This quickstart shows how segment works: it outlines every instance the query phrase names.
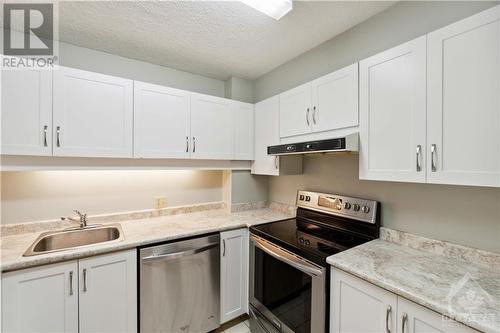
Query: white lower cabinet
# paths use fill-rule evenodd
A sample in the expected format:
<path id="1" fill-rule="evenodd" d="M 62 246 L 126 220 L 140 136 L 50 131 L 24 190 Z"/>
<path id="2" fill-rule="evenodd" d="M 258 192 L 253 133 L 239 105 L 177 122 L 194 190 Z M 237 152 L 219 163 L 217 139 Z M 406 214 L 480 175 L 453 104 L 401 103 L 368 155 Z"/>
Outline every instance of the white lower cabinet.
<path id="1" fill-rule="evenodd" d="M 221 281 L 221 324 L 241 315 L 248 312 L 248 252 L 249 248 L 248 229 L 244 228 L 236 230 L 221 232 Z"/>
<path id="2" fill-rule="evenodd" d="M 331 268 L 330 333 L 388 332 L 399 333 L 473 333 L 477 331 L 445 317 L 440 314 L 410 301 L 384 289 L 337 269 Z"/>
<path id="3" fill-rule="evenodd" d="M 79 261 L 79 301 L 80 323 L 80 333 L 91 332 L 135 332 L 137 328 L 137 288 L 136 253 L 135 249 L 128 251 L 115 253 L 83 259 Z"/>
<path id="4" fill-rule="evenodd" d="M 382 332 L 395 332 L 396 324 L 397 296 L 383 289 L 359 279 L 353 276 L 334 269 L 332 269 L 331 282 L 331 311 L 330 332 L 335 333 Z"/>
<path id="5" fill-rule="evenodd" d="M 137 314 L 136 249 L 95 257 L 5 273 L 2 277 L 2 333 L 18 332 L 135 332 L 137 328 L 136 320 Z"/>
<path id="6" fill-rule="evenodd" d="M 61 263 L 11 272 L 2 274 L 2 333 L 27 332 L 78 332 L 78 261 Z"/>

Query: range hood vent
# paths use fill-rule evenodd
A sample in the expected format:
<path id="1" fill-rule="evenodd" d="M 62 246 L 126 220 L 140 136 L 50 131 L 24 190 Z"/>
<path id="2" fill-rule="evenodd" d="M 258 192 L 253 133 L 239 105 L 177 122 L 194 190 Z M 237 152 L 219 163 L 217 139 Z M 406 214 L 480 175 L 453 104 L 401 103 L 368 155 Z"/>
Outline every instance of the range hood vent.
<path id="1" fill-rule="evenodd" d="M 311 141 L 305 142 L 287 144 L 271 146 L 268 146 L 267 151 L 268 155 L 278 156 L 283 155 L 318 153 L 347 152 L 358 152 L 358 133 L 353 133 L 346 136 L 332 139 Z"/>

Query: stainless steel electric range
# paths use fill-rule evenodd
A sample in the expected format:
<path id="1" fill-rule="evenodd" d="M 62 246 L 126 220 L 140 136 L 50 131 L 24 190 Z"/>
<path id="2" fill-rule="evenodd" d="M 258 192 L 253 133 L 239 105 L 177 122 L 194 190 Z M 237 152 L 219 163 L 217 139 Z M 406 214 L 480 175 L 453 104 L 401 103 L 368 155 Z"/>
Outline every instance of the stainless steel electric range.
<path id="1" fill-rule="evenodd" d="M 252 332 L 272 333 L 279 332 L 312 333 L 324 332 L 328 331 L 329 272 L 326 257 L 374 239 L 378 238 L 380 223 L 380 204 L 375 201 L 332 194 L 327 194 L 304 191 L 297 191 L 297 214 L 295 218 L 250 227 L 250 324 Z"/>

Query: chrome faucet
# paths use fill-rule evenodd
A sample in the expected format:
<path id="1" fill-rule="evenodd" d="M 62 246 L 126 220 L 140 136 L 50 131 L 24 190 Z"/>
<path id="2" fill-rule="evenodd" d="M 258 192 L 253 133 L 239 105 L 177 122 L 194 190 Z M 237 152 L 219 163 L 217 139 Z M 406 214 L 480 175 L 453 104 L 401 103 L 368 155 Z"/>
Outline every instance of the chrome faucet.
<path id="1" fill-rule="evenodd" d="M 84 214 L 77 210 L 74 210 L 74 211 L 77 215 L 78 213 L 79 219 L 74 218 L 70 217 L 61 217 L 61 220 L 67 220 L 79 223 L 80 224 L 80 228 L 84 229 L 87 225 L 87 214 Z"/>

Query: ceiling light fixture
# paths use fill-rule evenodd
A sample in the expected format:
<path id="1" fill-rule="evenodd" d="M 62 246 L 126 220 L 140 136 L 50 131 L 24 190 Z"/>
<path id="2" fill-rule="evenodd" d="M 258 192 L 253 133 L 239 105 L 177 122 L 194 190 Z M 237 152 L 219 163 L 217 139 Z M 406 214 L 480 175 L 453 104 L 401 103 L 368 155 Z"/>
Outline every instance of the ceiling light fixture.
<path id="1" fill-rule="evenodd" d="M 284 16 L 293 9 L 292 0 L 239 0 L 243 3 L 277 20 L 281 19 Z"/>

